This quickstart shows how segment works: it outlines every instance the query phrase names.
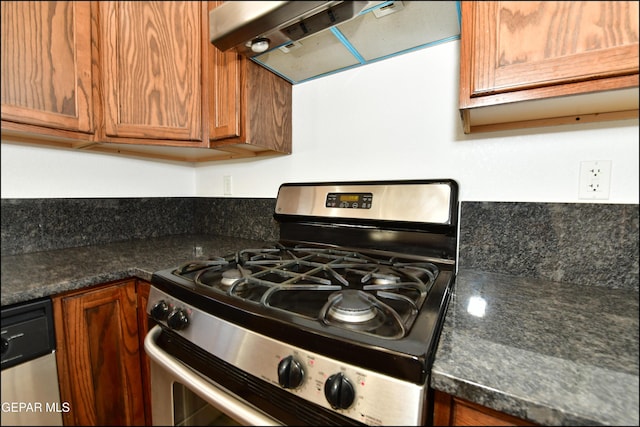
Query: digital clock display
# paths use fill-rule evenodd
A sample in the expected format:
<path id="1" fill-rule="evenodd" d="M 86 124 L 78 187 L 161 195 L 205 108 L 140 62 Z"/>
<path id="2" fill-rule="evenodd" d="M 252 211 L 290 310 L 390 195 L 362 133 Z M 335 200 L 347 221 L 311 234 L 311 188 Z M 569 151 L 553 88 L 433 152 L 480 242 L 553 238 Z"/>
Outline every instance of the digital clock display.
<path id="1" fill-rule="evenodd" d="M 372 193 L 328 193 L 326 199 L 325 206 L 328 208 L 337 208 L 360 209 L 370 209 L 372 206 L 372 201 L 373 197 Z"/>
<path id="2" fill-rule="evenodd" d="M 360 196 L 357 194 L 340 194 L 338 197 L 341 202 L 356 202 L 360 200 Z"/>

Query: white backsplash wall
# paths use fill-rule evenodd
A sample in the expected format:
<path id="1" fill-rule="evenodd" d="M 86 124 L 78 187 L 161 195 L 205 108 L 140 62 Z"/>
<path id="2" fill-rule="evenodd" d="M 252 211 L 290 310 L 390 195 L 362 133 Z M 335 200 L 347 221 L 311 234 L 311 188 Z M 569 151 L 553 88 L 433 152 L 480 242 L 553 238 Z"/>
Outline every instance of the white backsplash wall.
<path id="1" fill-rule="evenodd" d="M 191 164 L 179 164 L 167 162 L 158 162 L 100 154 L 9 144 L 2 144 L 1 198 L 87 198 L 110 197 L 186 197 L 194 195 L 195 183 L 195 171 Z"/>
<path id="2" fill-rule="evenodd" d="M 179 196 L 223 197 L 223 177 L 232 177 L 232 197 L 275 198 L 282 182 L 308 181 L 453 178 L 460 184 L 460 201 L 510 201 L 588 203 L 639 203 L 638 120 L 565 126 L 471 135 L 464 135 L 457 109 L 459 54 L 459 41 L 453 41 L 297 85 L 293 89 L 293 154 L 289 156 L 207 163 L 195 166 L 115 157 L 105 155 L 2 144 L 2 198 L 57 197 L 144 197 Z M 589 201 L 578 199 L 578 179 L 582 160 L 610 160 L 612 164 L 610 196 L 608 200 Z"/>
<path id="3" fill-rule="evenodd" d="M 223 196 L 223 176 L 232 176 L 234 197 L 275 197 L 280 183 L 290 181 L 455 178 L 460 184 L 460 200 L 488 201 L 591 202 L 578 199 L 580 161 L 587 160 L 612 160 L 611 190 L 609 200 L 596 202 L 638 203 L 639 186 L 638 139 L 638 120 L 617 121 L 604 124 L 586 124 L 471 135 L 464 135 L 457 107 L 458 97 L 459 41 L 453 41 L 297 85 L 293 89 L 293 154 L 287 157 L 249 162 L 238 161 L 198 167 L 196 193 L 200 196 Z"/>

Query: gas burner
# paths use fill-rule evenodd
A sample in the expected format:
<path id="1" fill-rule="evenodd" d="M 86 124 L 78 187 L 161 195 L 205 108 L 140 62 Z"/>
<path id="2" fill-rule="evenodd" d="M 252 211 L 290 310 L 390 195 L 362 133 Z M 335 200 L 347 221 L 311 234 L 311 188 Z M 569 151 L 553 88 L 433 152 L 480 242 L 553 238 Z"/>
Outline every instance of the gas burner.
<path id="1" fill-rule="evenodd" d="M 397 272 L 392 271 L 390 268 L 384 267 L 380 267 L 376 266 L 373 271 L 363 276 L 362 280 L 363 284 L 369 282 L 376 285 L 395 285 L 400 283 L 401 279 Z"/>
<path id="2" fill-rule="evenodd" d="M 318 317 L 324 324 L 359 332 L 386 339 L 398 339 L 404 336 L 406 332 L 404 321 L 394 308 L 384 302 L 374 294 L 359 290 L 350 289 L 332 293 L 328 296 L 327 301 L 322 308 Z"/>
<path id="3" fill-rule="evenodd" d="M 389 266 L 385 265 L 375 265 L 360 267 L 362 277 L 361 282 L 365 284 L 365 288 L 390 289 L 399 288 L 409 283 L 414 285 L 418 285 L 427 289 L 433 282 L 438 273 L 438 268 L 431 263 L 400 263 L 396 262 Z"/>
<path id="4" fill-rule="evenodd" d="M 240 270 L 238 269 L 230 269 L 222 272 L 222 277 L 220 280 L 220 284 L 225 287 L 228 287 L 234 284 L 238 279 L 242 278 L 242 274 Z"/>
<path id="5" fill-rule="evenodd" d="M 327 311 L 327 316 L 338 321 L 349 323 L 361 323 L 369 321 L 376 317 L 376 302 L 374 298 L 364 292 L 356 290 L 344 290 L 346 291 L 337 292 L 330 295 L 328 303 L 330 305 Z"/>

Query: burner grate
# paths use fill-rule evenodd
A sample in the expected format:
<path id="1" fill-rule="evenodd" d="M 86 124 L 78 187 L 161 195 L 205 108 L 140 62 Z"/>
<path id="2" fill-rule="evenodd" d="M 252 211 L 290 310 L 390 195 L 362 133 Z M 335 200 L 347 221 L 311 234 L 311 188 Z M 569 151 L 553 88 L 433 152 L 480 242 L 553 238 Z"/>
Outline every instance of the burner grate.
<path id="1" fill-rule="evenodd" d="M 174 273 L 188 279 L 201 289 L 220 293 L 271 309 L 308 318 L 324 324 L 391 339 L 401 338 L 409 330 L 438 274 L 437 266 L 429 262 L 417 262 L 396 256 L 372 256 L 355 251 L 335 248 L 296 246 L 291 248 L 277 243 L 272 247 L 261 249 L 245 249 L 226 257 L 188 263 L 176 269 Z"/>

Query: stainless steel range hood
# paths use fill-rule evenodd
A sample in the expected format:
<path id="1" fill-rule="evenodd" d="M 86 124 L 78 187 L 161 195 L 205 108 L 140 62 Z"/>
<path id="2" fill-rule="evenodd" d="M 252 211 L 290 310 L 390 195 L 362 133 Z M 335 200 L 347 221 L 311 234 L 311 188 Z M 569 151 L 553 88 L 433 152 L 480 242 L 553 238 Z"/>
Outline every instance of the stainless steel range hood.
<path id="1" fill-rule="evenodd" d="M 227 1 L 210 12 L 210 38 L 212 43 L 222 51 L 233 49 L 295 84 L 435 44 L 458 39 L 460 34 L 460 10 L 458 1 Z"/>

